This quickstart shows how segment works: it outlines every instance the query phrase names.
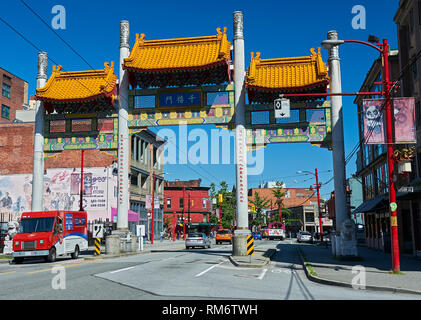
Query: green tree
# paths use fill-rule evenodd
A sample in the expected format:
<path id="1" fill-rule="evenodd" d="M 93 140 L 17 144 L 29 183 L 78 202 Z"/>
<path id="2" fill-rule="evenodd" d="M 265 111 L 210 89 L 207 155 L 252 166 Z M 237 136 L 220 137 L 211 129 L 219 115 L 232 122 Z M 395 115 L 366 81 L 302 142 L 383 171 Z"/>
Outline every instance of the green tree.
<path id="1" fill-rule="evenodd" d="M 270 220 L 272 222 L 280 222 L 280 210 L 282 213 L 282 219 L 285 224 L 287 224 L 289 216 L 291 212 L 289 209 L 284 206 L 283 202 L 285 197 L 285 193 L 283 191 L 283 183 L 279 181 L 276 183 L 277 187 L 272 190 L 273 196 L 276 198 L 275 203 L 277 205 L 278 209 Z"/>
<path id="2" fill-rule="evenodd" d="M 255 212 L 251 212 L 252 218 L 251 225 L 256 227 L 259 226 L 261 227 L 265 222 L 265 218 L 263 213 L 263 209 L 267 208 L 268 205 L 270 201 L 265 198 L 260 197 L 257 191 L 256 193 L 255 191 L 254 198 L 249 201 L 255 208 Z"/>
<path id="3" fill-rule="evenodd" d="M 221 181 L 218 191 L 216 191 L 216 186 L 213 182 L 210 186 L 210 193 L 211 197 L 217 199 L 217 207 L 220 207 L 222 212 L 221 217 L 221 221 L 222 227 L 226 229 L 231 228 L 233 220 L 235 213 L 235 206 L 236 202 L 235 193 L 228 191 L 229 185 L 225 181 Z M 219 225 L 219 220 L 213 213 L 210 217 L 210 221 Z M 222 194 L 222 202 L 223 203 L 219 204 L 218 194 Z"/>

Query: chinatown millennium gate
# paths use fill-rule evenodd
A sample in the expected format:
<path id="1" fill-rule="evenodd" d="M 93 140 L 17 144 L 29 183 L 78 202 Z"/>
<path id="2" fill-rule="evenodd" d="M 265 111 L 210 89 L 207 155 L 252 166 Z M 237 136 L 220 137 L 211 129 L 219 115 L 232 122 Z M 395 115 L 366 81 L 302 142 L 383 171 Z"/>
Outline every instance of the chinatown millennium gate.
<path id="1" fill-rule="evenodd" d="M 120 25 L 120 45 L 119 80 L 115 74 L 113 63 L 106 63 L 103 70 L 64 72 L 61 66 L 54 66 L 52 74 L 47 82 L 47 53 L 40 53 L 38 61 L 36 123 L 35 127 L 33 189 L 33 211 L 42 211 L 44 159 L 66 150 L 79 150 L 98 149 L 118 157 L 118 205 L 117 234 L 122 237 L 128 234 L 128 181 L 130 152 L 129 139 L 130 135 L 150 127 L 184 124 L 191 125 L 214 124 L 235 132 L 236 186 L 237 197 L 236 228 L 233 239 L 233 255 L 247 255 L 246 237 L 250 234 L 248 221 L 247 152 L 271 143 L 306 142 L 331 149 L 331 112 L 329 103 L 307 94 L 305 100 L 291 100 L 291 115 L 289 119 L 276 119 L 273 104 L 280 94 L 310 93 L 326 93 L 329 80 L 326 66 L 321 57 L 320 50 L 310 49 L 310 56 L 275 59 L 260 59 L 260 52 L 251 54 L 250 66 L 246 74 L 243 29 L 243 16 L 241 12 L 234 12 L 234 28 L 233 47 L 227 37 L 226 29 L 217 28 L 217 35 L 163 40 L 147 40 L 145 34 L 137 34 L 134 46 L 130 50 L 129 39 L 129 22 L 123 20 Z M 250 104 L 245 104 L 246 93 Z"/>

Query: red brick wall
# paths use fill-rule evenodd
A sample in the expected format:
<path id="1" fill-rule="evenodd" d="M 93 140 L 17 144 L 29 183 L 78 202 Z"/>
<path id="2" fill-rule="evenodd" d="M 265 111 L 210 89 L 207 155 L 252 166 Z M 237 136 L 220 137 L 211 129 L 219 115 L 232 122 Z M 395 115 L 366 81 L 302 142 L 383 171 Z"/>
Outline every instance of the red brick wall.
<path id="1" fill-rule="evenodd" d="M 33 167 L 33 151 L 34 129 L 34 123 L 24 123 L 22 124 L 0 124 L 0 175 L 23 174 L 32 173 Z M 55 156 L 45 160 L 45 169 L 54 168 L 80 168 L 81 164 L 81 151 L 64 151 Z M 97 150 L 86 150 L 84 156 L 84 167 L 103 167 L 111 165 L 117 158 L 113 156 Z"/>
<path id="2" fill-rule="evenodd" d="M 1 105 L 5 105 L 10 108 L 10 119 L 5 119 L 0 116 L 0 123 L 10 123 L 14 121 L 16 117 L 16 110 L 23 110 L 23 102 L 28 103 L 28 101 L 24 101 L 25 93 L 25 81 L 17 77 L 12 74 L 1 68 L 0 69 L 0 91 L 2 88 L 3 82 L 11 86 L 11 94 L 10 98 L 5 97 L 0 93 L 0 109 Z M 13 79 L 10 81 L 4 80 L 3 74 Z"/>
<path id="3" fill-rule="evenodd" d="M 34 128 L 34 123 L 27 123 L 23 124 L 0 124 L 0 175 L 32 173 L 33 163 L 33 150 Z"/>
<path id="4" fill-rule="evenodd" d="M 284 198 L 283 204 L 287 208 L 298 206 L 310 205 L 310 202 L 315 203 L 317 202 L 317 197 L 315 191 L 308 190 L 304 189 L 294 188 L 286 188 L 282 190 L 285 194 L 288 190 L 290 194 L 290 198 Z M 259 193 L 259 196 L 268 200 L 272 200 L 273 208 L 277 207 L 276 206 L 276 199 L 273 195 L 273 189 L 267 188 L 260 189 L 249 189 L 249 195 L 251 191 L 251 194 L 248 198 L 250 200 L 254 199 L 255 192 Z M 270 201 L 267 207 L 270 208 Z"/>
<path id="5" fill-rule="evenodd" d="M 190 211 L 199 212 L 209 212 L 210 208 L 210 201 L 207 201 L 207 207 L 203 209 L 203 201 L 202 203 L 203 198 L 208 198 L 209 196 L 208 190 L 186 190 L 184 193 L 184 198 L 185 212 L 188 213 L 188 197 L 190 192 L 190 200 L 191 202 L 190 207 Z M 172 190 L 164 189 L 164 212 L 181 212 L 184 210 L 179 207 L 179 199 L 183 197 L 183 190 Z M 167 208 L 167 198 L 171 198 L 171 208 Z"/>

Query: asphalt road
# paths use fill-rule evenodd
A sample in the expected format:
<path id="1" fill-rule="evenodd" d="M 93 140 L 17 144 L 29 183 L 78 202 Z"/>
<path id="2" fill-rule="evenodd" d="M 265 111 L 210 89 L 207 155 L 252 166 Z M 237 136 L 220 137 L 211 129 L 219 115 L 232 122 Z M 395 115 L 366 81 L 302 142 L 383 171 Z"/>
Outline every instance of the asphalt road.
<path id="1" fill-rule="evenodd" d="M 238 299 L 312 300 L 324 300 L 335 299 L 352 300 L 356 299 L 361 300 L 415 299 L 420 297 L 409 295 L 357 290 L 317 284 L 307 280 L 295 248 L 287 240 L 282 242 L 263 240 L 255 242 L 257 248 L 272 248 L 277 247 L 278 251 L 273 257 L 270 265 L 264 268 L 241 268 L 233 266 L 228 259 L 231 252 L 231 245 L 213 245 L 211 249 L 203 249 L 163 251 L 113 259 L 90 260 L 63 258 L 54 263 L 46 263 L 41 260 L 25 261 L 22 265 L 8 264 L 0 264 L 0 299 L 20 300 L 33 299 L 50 300 L 54 299 L 77 300 L 107 299 L 112 300 L 151 299 L 155 300 Z"/>

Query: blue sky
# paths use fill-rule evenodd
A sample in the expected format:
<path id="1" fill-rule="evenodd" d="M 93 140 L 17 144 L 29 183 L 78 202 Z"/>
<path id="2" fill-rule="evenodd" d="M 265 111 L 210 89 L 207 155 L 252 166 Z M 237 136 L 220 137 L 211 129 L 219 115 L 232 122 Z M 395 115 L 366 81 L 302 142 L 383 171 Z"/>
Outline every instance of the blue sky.
<path id="1" fill-rule="evenodd" d="M 136 33 L 146 33 L 146 39 L 158 39 L 216 34 L 216 27 L 228 27 L 228 40 L 232 40 L 232 13 L 239 10 L 244 12 L 244 30 L 247 68 L 249 63 L 250 52 L 260 51 L 262 59 L 309 55 L 310 48 L 319 46 L 326 37 L 327 31 L 334 29 L 338 31 L 341 39 L 367 40 L 369 34 L 388 39 L 392 48 L 397 48 L 397 33 L 393 17 L 398 7 L 398 0 L 388 1 L 388 5 L 378 0 L 335 0 L 313 1 L 308 0 L 286 1 L 229 1 L 225 2 L 205 1 L 147 1 L 121 0 L 114 2 L 94 0 L 90 1 L 70 0 L 50 1 L 25 0 L 48 23 L 55 17 L 51 12 L 52 6 L 59 4 L 66 8 L 66 29 L 57 31 L 76 51 L 96 69 L 102 69 L 104 61 L 118 61 L 119 48 L 119 21 L 129 19 L 131 30 L 131 45 L 133 45 Z M 332 177 L 332 152 L 306 144 L 294 144 L 275 144 L 265 148 L 265 168 L 262 175 L 249 177 L 249 187 L 254 187 L 263 180 L 282 180 L 290 187 L 306 187 L 315 182 L 307 176 L 298 177 L 295 171 L 320 169 L 320 182 L 327 182 Z M 3 2 L 0 16 L 41 49 L 48 52 L 50 58 L 62 65 L 65 70 L 85 70 L 90 68 L 62 42 L 18 0 Z M 0 33 L 2 37 L 2 49 L 0 53 L 0 66 L 29 82 L 30 94 L 35 94 L 37 66 L 37 51 L 0 21 Z M 348 44 L 340 47 L 343 92 L 354 92 L 358 90 L 371 64 L 378 56 L 377 51 L 360 45 Z M 224 179 L 231 185 L 235 182 L 235 165 L 167 165 L 168 179 L 195 179 L 202 173 L 203 186 Z M 343 97 L 345 152 L 347 156 L 358 141 L 357 112 L 352 97 Z M 351 11 L 356 4 L 366 8 L 366 30 L 354 30 L 351 23 L 354 16 Z M 346 169 L 347 177 L 355 172 L 356 168 L 354 155 Z M 321 189 L 325 198 L 333 189 L 333 181 Z M 327 63 L 327 51 L 322 49 L 323 58 Z M 53 64 L 49 61 L 49 75 Z"/>

